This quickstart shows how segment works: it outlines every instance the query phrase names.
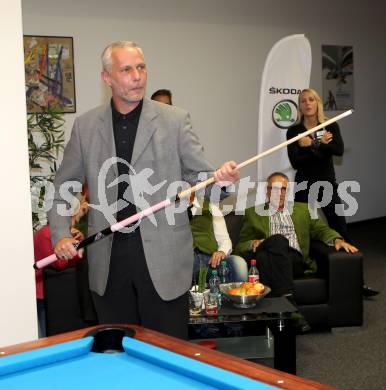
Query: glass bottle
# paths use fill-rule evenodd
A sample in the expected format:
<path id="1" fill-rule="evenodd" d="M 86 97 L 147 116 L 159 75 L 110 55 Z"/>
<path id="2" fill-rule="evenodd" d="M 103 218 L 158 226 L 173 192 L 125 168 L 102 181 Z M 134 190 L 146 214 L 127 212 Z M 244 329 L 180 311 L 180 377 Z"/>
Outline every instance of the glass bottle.
<path id="1" fill-rule="evenodd" d="M 256 266 L 256 260 L 254 259 L 251 260 L 251 265 L 249 269 L 248 276 L 248 281 L 252 283 L 256 283 L 259 282 L 259 272 Z"/>
<path id="2" fill-rule="evenodd" d="M 229 271 L 228 267 L 227 262 L 226 260 L 222 260 L 220 263 L 219 271 L 218 271 L 221 285 L 222 284 L 230 282 L 229 281 Z"/>

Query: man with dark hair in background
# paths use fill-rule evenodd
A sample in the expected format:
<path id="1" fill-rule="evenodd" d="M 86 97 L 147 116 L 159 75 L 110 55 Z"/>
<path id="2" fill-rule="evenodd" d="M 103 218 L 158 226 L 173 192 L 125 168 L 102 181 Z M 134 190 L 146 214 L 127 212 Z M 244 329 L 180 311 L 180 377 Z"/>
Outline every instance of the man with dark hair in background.
<path id="1" fill-rule="evenodd" d="M 153 100 L 170 105 L 172 105 L 172 94 L 170 90 L 165 89 L 161 89 L 154 92 L 151 97 L 151 100 Z"/>

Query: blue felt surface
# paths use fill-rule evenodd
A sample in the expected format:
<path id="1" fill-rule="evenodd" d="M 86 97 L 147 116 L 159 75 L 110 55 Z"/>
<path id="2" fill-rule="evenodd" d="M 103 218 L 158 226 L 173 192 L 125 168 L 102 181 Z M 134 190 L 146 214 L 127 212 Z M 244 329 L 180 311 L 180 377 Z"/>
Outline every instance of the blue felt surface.
<path id="1" fill-rule="evenodd" d="M 14 390 L 29 389 L 49 390 L 90 389 L 96 390 L 101 389 L 176 389 L 180 390 L 189 389 L 256 389 L 267 390 L 273 387 L 252 380 L 179 355 L 130 338 L 124 337 L 123 344 L 126 352 L 111 354 L 102 354 L 90 352 L 93 339 L 87 338 L 19 354 L 0 359 L 0 389 Z"/>
<path id="2" fill-rule="evenodd" d="M 177 354 L 128 337 L 124 337 L 123 342 L 123 346 L 127 354 L 166 369 L 170 372 L 178 373 L 186 378 L 190 377 L 208 385 L 225 390 L 231 390 L 242 389 L 246 390 L 259 388 L 263 390 L 274 389 L 273 387 L 242 376 Z"/>
<path id="3" fill-rule="evenodd" d="M 65 361 L 72 358 L 88 354 L 92 347 L 94 341 L 93 337 L 88 337 L 70 342 L 57 344 L 55 345 L 26 352 L 13 355 L 0 359 L 0 379 L 4 375 L 42 366 L 61 361 Z"/>

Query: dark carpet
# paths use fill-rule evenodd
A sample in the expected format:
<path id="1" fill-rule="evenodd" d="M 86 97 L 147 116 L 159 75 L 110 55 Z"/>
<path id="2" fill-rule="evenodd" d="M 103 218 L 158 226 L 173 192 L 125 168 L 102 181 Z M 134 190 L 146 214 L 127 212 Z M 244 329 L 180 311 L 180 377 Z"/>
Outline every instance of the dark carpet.
<path id="1" fill-rule="evenodd" d="M 349 231 L 354 243 L 364 254 L 364 279 L 366 284 L 381 292 L 378 296 L 364 300 L 364 323 L 362 327 L 333 328 L 331 332 L 311 333 L 297 337 L 297 375 L 345 390 L 367 390 L 386 389 L 386 290 L 383 285 L 386 278 L 386 217 L 370 221 L 354 223 L 349 225 Z"/>

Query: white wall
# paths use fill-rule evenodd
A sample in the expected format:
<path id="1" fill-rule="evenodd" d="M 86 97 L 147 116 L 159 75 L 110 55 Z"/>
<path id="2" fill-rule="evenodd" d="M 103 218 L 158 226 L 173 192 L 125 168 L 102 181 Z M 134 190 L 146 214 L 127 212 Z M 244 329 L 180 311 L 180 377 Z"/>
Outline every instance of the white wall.
<path id="1" fill-rule="evenodd" d="M 77 115 L 106 100 L 107 94 L 99 79 L 100 65 L 99 56 L 104 46 L 114 40 L 128 39 L 137 41 L 144 50 L 149 69 L 149 95 L 158 88 L 170 88 L 174 94 L 174 103 L 188 109 L 192 114 L 194 126 L 213 163 L 217 165 L 228 159 L 243 161 L 256 153 L 256 141 L 260 80 L 265 58 L 274 43 L 286 35 L 305 32 L 311 43 L 313 53 L 312 86 L 321 93 L 321 44 L 354 45 L 355 85 L 355 114 L 340 123 L 346 146 L 344 158 L 336 168 L 339 180 L 358 180 L 361 185 L 361 194 L 356 194 L 359 204 L 358 212 L 350 221 L 368 219 L 386 215 L 386 203 L 381 201 L 385 186 L 384 181 L 379 182 L 377 172 L 386 165 L 384 149 L 386 139 L 382 117 L 385 95 L 386 54 L 384 48 L 386 6 L 382 0 L 356 3 L 348 0 L 316 2 L 301 0 L 292 3 L 282 0 L 142 0 L 138 2 L 123 0 L 68 1 L 36 0 L 23 0 L 23 18 L 24 34 L 74 36 L 77 105 Z M 243 175 L 250 175 L 255 178 L 256 166 L 243 170 Z M 68 129 L 72 124 L 74 115 L 66 115 Z"/>
<path id="2" fill-rule="evenodd" d="M 0 31 L 2 54 L 2 59 L 0 63 L 1 85 L 0 102 L 1 119 L 0 134 L 2 146 L 0 156 L 0 174 L 1 182 L 0 201 L 2 222 L 0 226 L 1 257 L 0 262 L 0 346 L 5 346 L 37 338 L 36 302 L 33 265 L 32 227 L 30 199 L 25 95 L 21 9 L 21 1 L 9 0 L 0 0 Z"/>

